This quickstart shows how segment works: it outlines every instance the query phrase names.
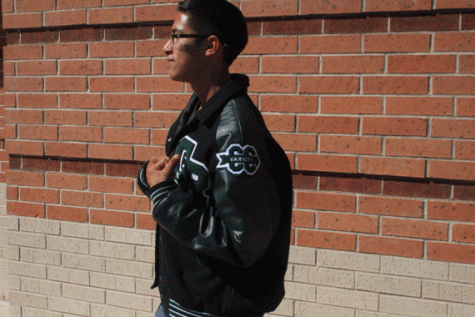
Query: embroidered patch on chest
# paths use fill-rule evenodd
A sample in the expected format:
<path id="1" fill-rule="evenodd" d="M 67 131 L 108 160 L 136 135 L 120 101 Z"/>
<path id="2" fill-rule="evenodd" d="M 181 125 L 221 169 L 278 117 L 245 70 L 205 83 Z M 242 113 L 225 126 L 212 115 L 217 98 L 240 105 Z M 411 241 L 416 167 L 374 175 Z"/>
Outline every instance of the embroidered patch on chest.
<path id="1" fill-rule="evenodd" d="M 233 174 L 241 174 L 244 172 L 249 175 L 254 175 L 257 171 L 260 165 L 260 160 L 258 156 L 257 152 L 254 147 L 250 145 L 242 146 L 238 144 L 231 144 L 225 152 L 217 153 L 219 161 L 217 168 L 225 168 Z"/>

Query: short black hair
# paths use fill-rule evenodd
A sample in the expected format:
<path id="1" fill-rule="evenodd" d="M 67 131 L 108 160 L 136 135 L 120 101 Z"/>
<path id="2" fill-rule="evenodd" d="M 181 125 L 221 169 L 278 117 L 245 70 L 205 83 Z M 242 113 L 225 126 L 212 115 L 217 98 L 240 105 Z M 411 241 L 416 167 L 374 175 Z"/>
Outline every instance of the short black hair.
<path id="1" fill-rule="evenodd" d="M 228 67 L 244 49 L 248 41 L 248 31 L 244 16 L 238 8 L 226 0 L 186 0 L 178 3 L 177 11 L 190 15 L 190 27 L 201 34 L 210 35 L 216 35 L 220 41 L 224 44 L 224 61 Z"/>

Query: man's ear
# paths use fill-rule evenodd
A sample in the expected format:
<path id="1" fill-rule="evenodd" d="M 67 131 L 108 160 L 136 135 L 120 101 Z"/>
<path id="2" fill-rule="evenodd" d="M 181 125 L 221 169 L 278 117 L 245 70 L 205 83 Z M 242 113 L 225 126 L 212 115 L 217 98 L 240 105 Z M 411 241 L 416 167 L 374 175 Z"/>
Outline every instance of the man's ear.
<path id="1" fill-rule="evenodd" d="M 222 43 L 220 41 L 217 36 L 213 35 L 212 35 L 206 39 L 207 44 L 206 51 L 206 56 L 212 56 L 219 53 L 222 53 L 224 47 Z"/>

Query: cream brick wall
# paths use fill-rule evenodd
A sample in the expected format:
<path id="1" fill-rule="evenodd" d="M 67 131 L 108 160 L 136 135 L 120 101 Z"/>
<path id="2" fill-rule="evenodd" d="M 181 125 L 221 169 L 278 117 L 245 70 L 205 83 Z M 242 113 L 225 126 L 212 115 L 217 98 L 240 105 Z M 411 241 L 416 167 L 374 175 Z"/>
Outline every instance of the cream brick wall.
<path id="1" fill-rule="evenodd" d="M 2 294 L 6 294 L 9 286 L 10 317 L 61 317 L 83 316 L 98 317 L 152 317 L 160 302 L 157 290 L 150 290 L 153 275 L 154 233 L 150 231 L 21 217 L 2 215 Z M 407 258 L 298 247 L 291 247 L 289 269 L 286 275 L 286 297 L 278 309 L 267 317 L 394 317 L 399 316 L 430 317 L 475 317 L 475 265 L 411 259 Z M 0 317 L 5 316 L 6 300 L 0 307 Z"/>
<path id="2" fill-rule="evenodd" d="M 12 252 L 9 252 L 8 243 L 8 229 L 10 226 L 10 220 L 7 215 L 6 208 L 6 183 L 0 183 L 0 317 L 7 316 L 8 314 L 9 303 L 8 302 L 8 294 L 10 286 L 10 278 L 8 272 L 9 270 L 8 259 L 11 255 Z"/>

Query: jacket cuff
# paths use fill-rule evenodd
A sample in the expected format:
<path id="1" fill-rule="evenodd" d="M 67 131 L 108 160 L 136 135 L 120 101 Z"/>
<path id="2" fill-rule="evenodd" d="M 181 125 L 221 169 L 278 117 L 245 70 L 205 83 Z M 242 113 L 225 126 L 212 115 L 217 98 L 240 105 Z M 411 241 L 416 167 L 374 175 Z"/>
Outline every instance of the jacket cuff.
<path id="1" fill-rule="evenodd" d="M 172 179 L 173 180 L 167 180 L 157 184 L 153 186 L 150 190 L 150 198 L 155 205 L 157 205 L 162 199 L 166 198 L 167 194 L 171 191 L 177 188 L 178 188 L 178 184 Z"/>
<path id="2" fill-rule="evenodd" d="M 146 179 L 146 170 L 148 163 L 147 161 L 142 167 L 140 171 L 139 172 L 137 179 L 137 183 L 140 189 L 144 194 L 148 196 L 150 191 L 150 187 Z"/>

